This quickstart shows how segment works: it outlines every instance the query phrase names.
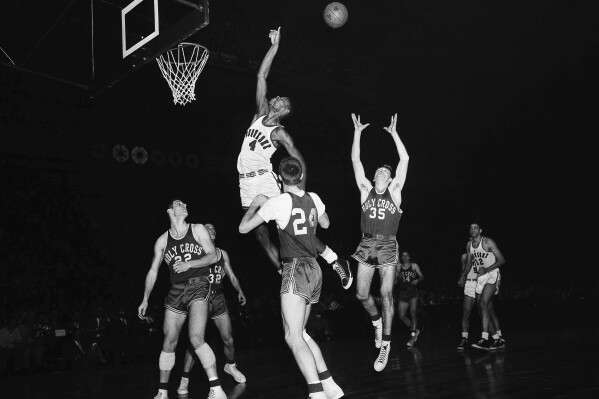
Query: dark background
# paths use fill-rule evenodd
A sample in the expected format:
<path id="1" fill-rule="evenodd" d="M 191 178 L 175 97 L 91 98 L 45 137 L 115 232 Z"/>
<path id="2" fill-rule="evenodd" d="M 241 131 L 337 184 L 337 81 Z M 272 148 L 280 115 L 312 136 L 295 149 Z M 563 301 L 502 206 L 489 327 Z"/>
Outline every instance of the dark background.
<path id="1" fill-rule="evenodd" d="M 505 283 L 572 282 L 570 267 L 579 267 L 574 244 L 593 245 L 584 235 L 591 224 L 592 167 L 596 112 L 597 23 L 588 2 L 548 1 L 343 1 L 350 11 L 347 25 L 335 30 L 326 26 L 321 15 L 327 1 L 274 0 L 255 2 L 227 0 L 210 3 L 210 24 L 188 40 L 208 46 L 212 54 L 196 85 L 196 100 L 185 106 L 173 106 L 171 92 L 153 61 L 92 100 L 76 87 L 0 66 L 0 240 L 2 248 L 3 287 L 56 282 L 65 301 L 75 301 L 83 291 L 114 295 L 136 307 L 143 294 L 143 281 L 151 260 L 154 240 L 167 229 L 166 200 L 179 195 L 188 203 L 189 221 L 216 224 L 218 245 L 228 250 L 237 273 L 252 292 L 267 287 L 276 292 L 277 278 L 252 236 L 241 236 L 237 230 L 241 215 L 235 162 L 243 137 L 255 111 L 255 73 L 269 46 L 268 30 L 282 26 L 281 44 L 268 79 L 268 96 L 290 96 L 296 112 L 285 124 L 309 166 L 308 189 L 319 194 L 327 206 L 332 227 L 318 233 L 340 256 L 349 257 L 359 242 L 359 194 L 354 181 L 350 158 L 353 127 L 349 113 L 355 112 L 371 125 L 362 136 L 362 160 L 369 177 L 380 163 L 396 164 L 398 158 L 391 139 L 383 129 L 397 111 L 399 132 L 411 157 L 401 208 L 405 211 L 397 234 L 401 250 L 409 250 L 431 284 L 444 284 L 457 292 L 456 281 L 471 222 L 480 223 L 484 234 L 494 239 L 508 261 L 503 269 Z M 117 144 L 146 147 L 151 157 L 144 165 L 116 161 L 111 150 Z M 275 167 L 285 151 L 280 149 L 272 160 Z M 74 278 L 88 281 L 73 291 Z"/>

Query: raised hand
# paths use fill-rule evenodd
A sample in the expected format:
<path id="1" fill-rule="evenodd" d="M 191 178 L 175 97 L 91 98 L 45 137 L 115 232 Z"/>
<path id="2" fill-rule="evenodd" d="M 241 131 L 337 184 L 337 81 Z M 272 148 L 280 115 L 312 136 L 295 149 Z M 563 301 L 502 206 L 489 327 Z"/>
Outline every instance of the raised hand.
<path id="1" fill-rule="evenodd" d="M 279 28 L 276 30 L 270 30 L 269 37 L 271 41 L 271 44 L 276 45 L 278 45 L 280 40 L 280 31 L 281 27 L 277 27 Z"/>
<path id="2" fill-rule="evenodd" d="M 384 127 L 384 130 L 391 134 L 396 134 L 397 132 L 396 128 L 397 118 L 397 113 L 391 117 L 391 121 L 389 126 L 388 127 Z"/>
<path id="3" fill-rule="evenodd" d="M 362 124 L 360 120 L 360 116 L 358 114 L 357 116 L 353 113 L 351 114 L 354 126 L 355 131 L 361 132 L 363 130 L 370 125 L 369 123 L 363 124 Z"/>

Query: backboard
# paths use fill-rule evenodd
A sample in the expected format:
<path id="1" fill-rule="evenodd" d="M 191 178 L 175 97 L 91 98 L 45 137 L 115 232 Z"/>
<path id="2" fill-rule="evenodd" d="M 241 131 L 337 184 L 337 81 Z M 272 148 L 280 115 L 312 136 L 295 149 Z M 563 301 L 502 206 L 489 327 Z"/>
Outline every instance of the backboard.
<path id="1" fill-rule="evenodd" d="M 208 0 L 55 0 L 49 1 L 21 0 L 1 2 L 0 7 L 0 67 L 13 68 L 82 88 L 91 99 L 121 80 L 209 24 Z"/>

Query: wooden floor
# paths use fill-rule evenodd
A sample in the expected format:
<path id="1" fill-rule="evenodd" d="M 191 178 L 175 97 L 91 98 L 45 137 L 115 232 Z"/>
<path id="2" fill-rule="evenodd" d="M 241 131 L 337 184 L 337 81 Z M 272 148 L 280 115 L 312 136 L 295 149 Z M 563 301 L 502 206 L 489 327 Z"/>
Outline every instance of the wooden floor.
<path id="1" fill-rule="evenodd" d="M 408 349 L 405 345 L 407 338 L 405 328 L 394 334 L 391 357 L 386 369 L 379 374 L 372 369 L 377 352 L 371 340 L 361 337 L 319 343 L 334 378 L 345 392 L 345 397 L 369 399 L 414 398 L 599 398 L 599 349 L 597 345 L 598 329 L 593 325 L 563 323 L 557 318 L 542 323 L 509 326 L 508 344 L 504 351 L 493 353 L 470 349 L 460 354 L 456 349 L 459 337 L 454 328 L 437 328 L 424 330 L 414 349 Z M 119 366 L 104 366 L 91 370 L 75 370 L 0 379 L 0 397 L 4 399 L 30 398 L 35 399 L 72 398 L 152 399 L 157 391 L 157 364 L 146 362 L 142 364 Z M 278 344 L 271 348 L 239 350 L 237 363 L 249 381 L 245 384 L 236 384 L 230 376 L 222 372 L 223 356 L 218 356 L 220 377 L 229 399 L 240 398 L 289 399 L 308 398 L 307 389 L 288 349 Z M 189 398 L 206 398 L 208 390 L 206 377 L 202 369 L 195 367 L 192 373 Z M 175 368 L 171 379 L 170 398 L 177 398 L 176 389 L 180 375 L 180 368 Z"/>

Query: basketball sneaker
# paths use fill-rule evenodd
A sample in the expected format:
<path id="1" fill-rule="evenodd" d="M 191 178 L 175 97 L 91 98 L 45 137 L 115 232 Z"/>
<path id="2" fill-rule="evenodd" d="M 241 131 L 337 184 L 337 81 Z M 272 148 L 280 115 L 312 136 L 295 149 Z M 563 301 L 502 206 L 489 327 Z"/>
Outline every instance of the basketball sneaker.
<path id="1" fill-rule="evenodd" d="M 155 399 L 168 399 L 168 395 L 166 391 L 159 390 L 158 394 L 153 398 Z"/>
<path id="2" fill-rule="evenodd" d="M 246 381 L 246 377 L 237 369 L 236 364 L 229 364 L 227 363 L 224 367 L 224 371 L 228 374 L 232 376 L 238 383 L 245 383 Z"/>
<path id="3" fill-rule="evenodd" d="M 411 333 L 411 338 L 407 343 L 406 345 L 409 347 L 413 347 L 415 344 L 417 340 L 421 330 L 417 329 Z"/>
<path id="4" fill-rule="evenodd" d="M 472 347 L 483 350 L 489 351 L 490 349 L 491 344 L 489 340 L 487 339 L 481 338 L 479 341 L 473 344 L 472 343 Z"/>
<path id="5" fill-rule="evenodd" d="M 383 328 L 381 319 L 377 324 L 373 324 L 375 337 L 375 346 L 377 349 L 381 348 L 382 340 L 382 328 Z"/>
<path id="6" fill-rule="evenodd" d="M 379 355 L 377 359 L 374 364 L 374 369 L 378 372 L 382 371 L 386 366 L 388 361 L 389 353 L 390 349 L 390 345 L 388 342 L 387 344 L 381 345 L 381 347 Z"/>
<path id="7" fill-rule="evenodd" d="M 188 387 L 189 379 L 184 377 L 182 377 L 180 383 L 179 387 L 178 387 L 176 392 L 180 395 L 187 395 L 188 393 Z"/>
<path id="8" fill-rule="evenodd" d="M 208 395 L 207 399 L 227 399 L 227 397 L 221 386 L 217 386 L 215 387 L 211 387 Z"/>
<path id="9" fill-rule="evenodd" d="M 317 393 L 313 393 L 309 394 L 309 399 L 327 399 L 325 393 L 323 392 L 315 392 Z"/>
<path id="10" fill-rule="evenodd" d="M 353 281 L 353 276 L 351 271 L 350 266 L 348 261 L 343 259 L 339 259 L 335 261 L 331 264 L 333 270 L 340 276 L 342 287 L 347 290 L 351 285 Z"/>
<path id="11" fill-rule="evenodd" d="M 503 340 L 500 336 L 499 338 L 494 340 L 489 349 L 490 350 L 497 350 L 504 349 L 505 347 L 505 340 Z"/>
<path id="12" fill-rule="evenodd" d="M 458 346 L 457 345 L 457 350 L 460 351 L 464 351 L 466 346 L 468 345 L 468 340 L 466 338 L 462 337 Z"/>

